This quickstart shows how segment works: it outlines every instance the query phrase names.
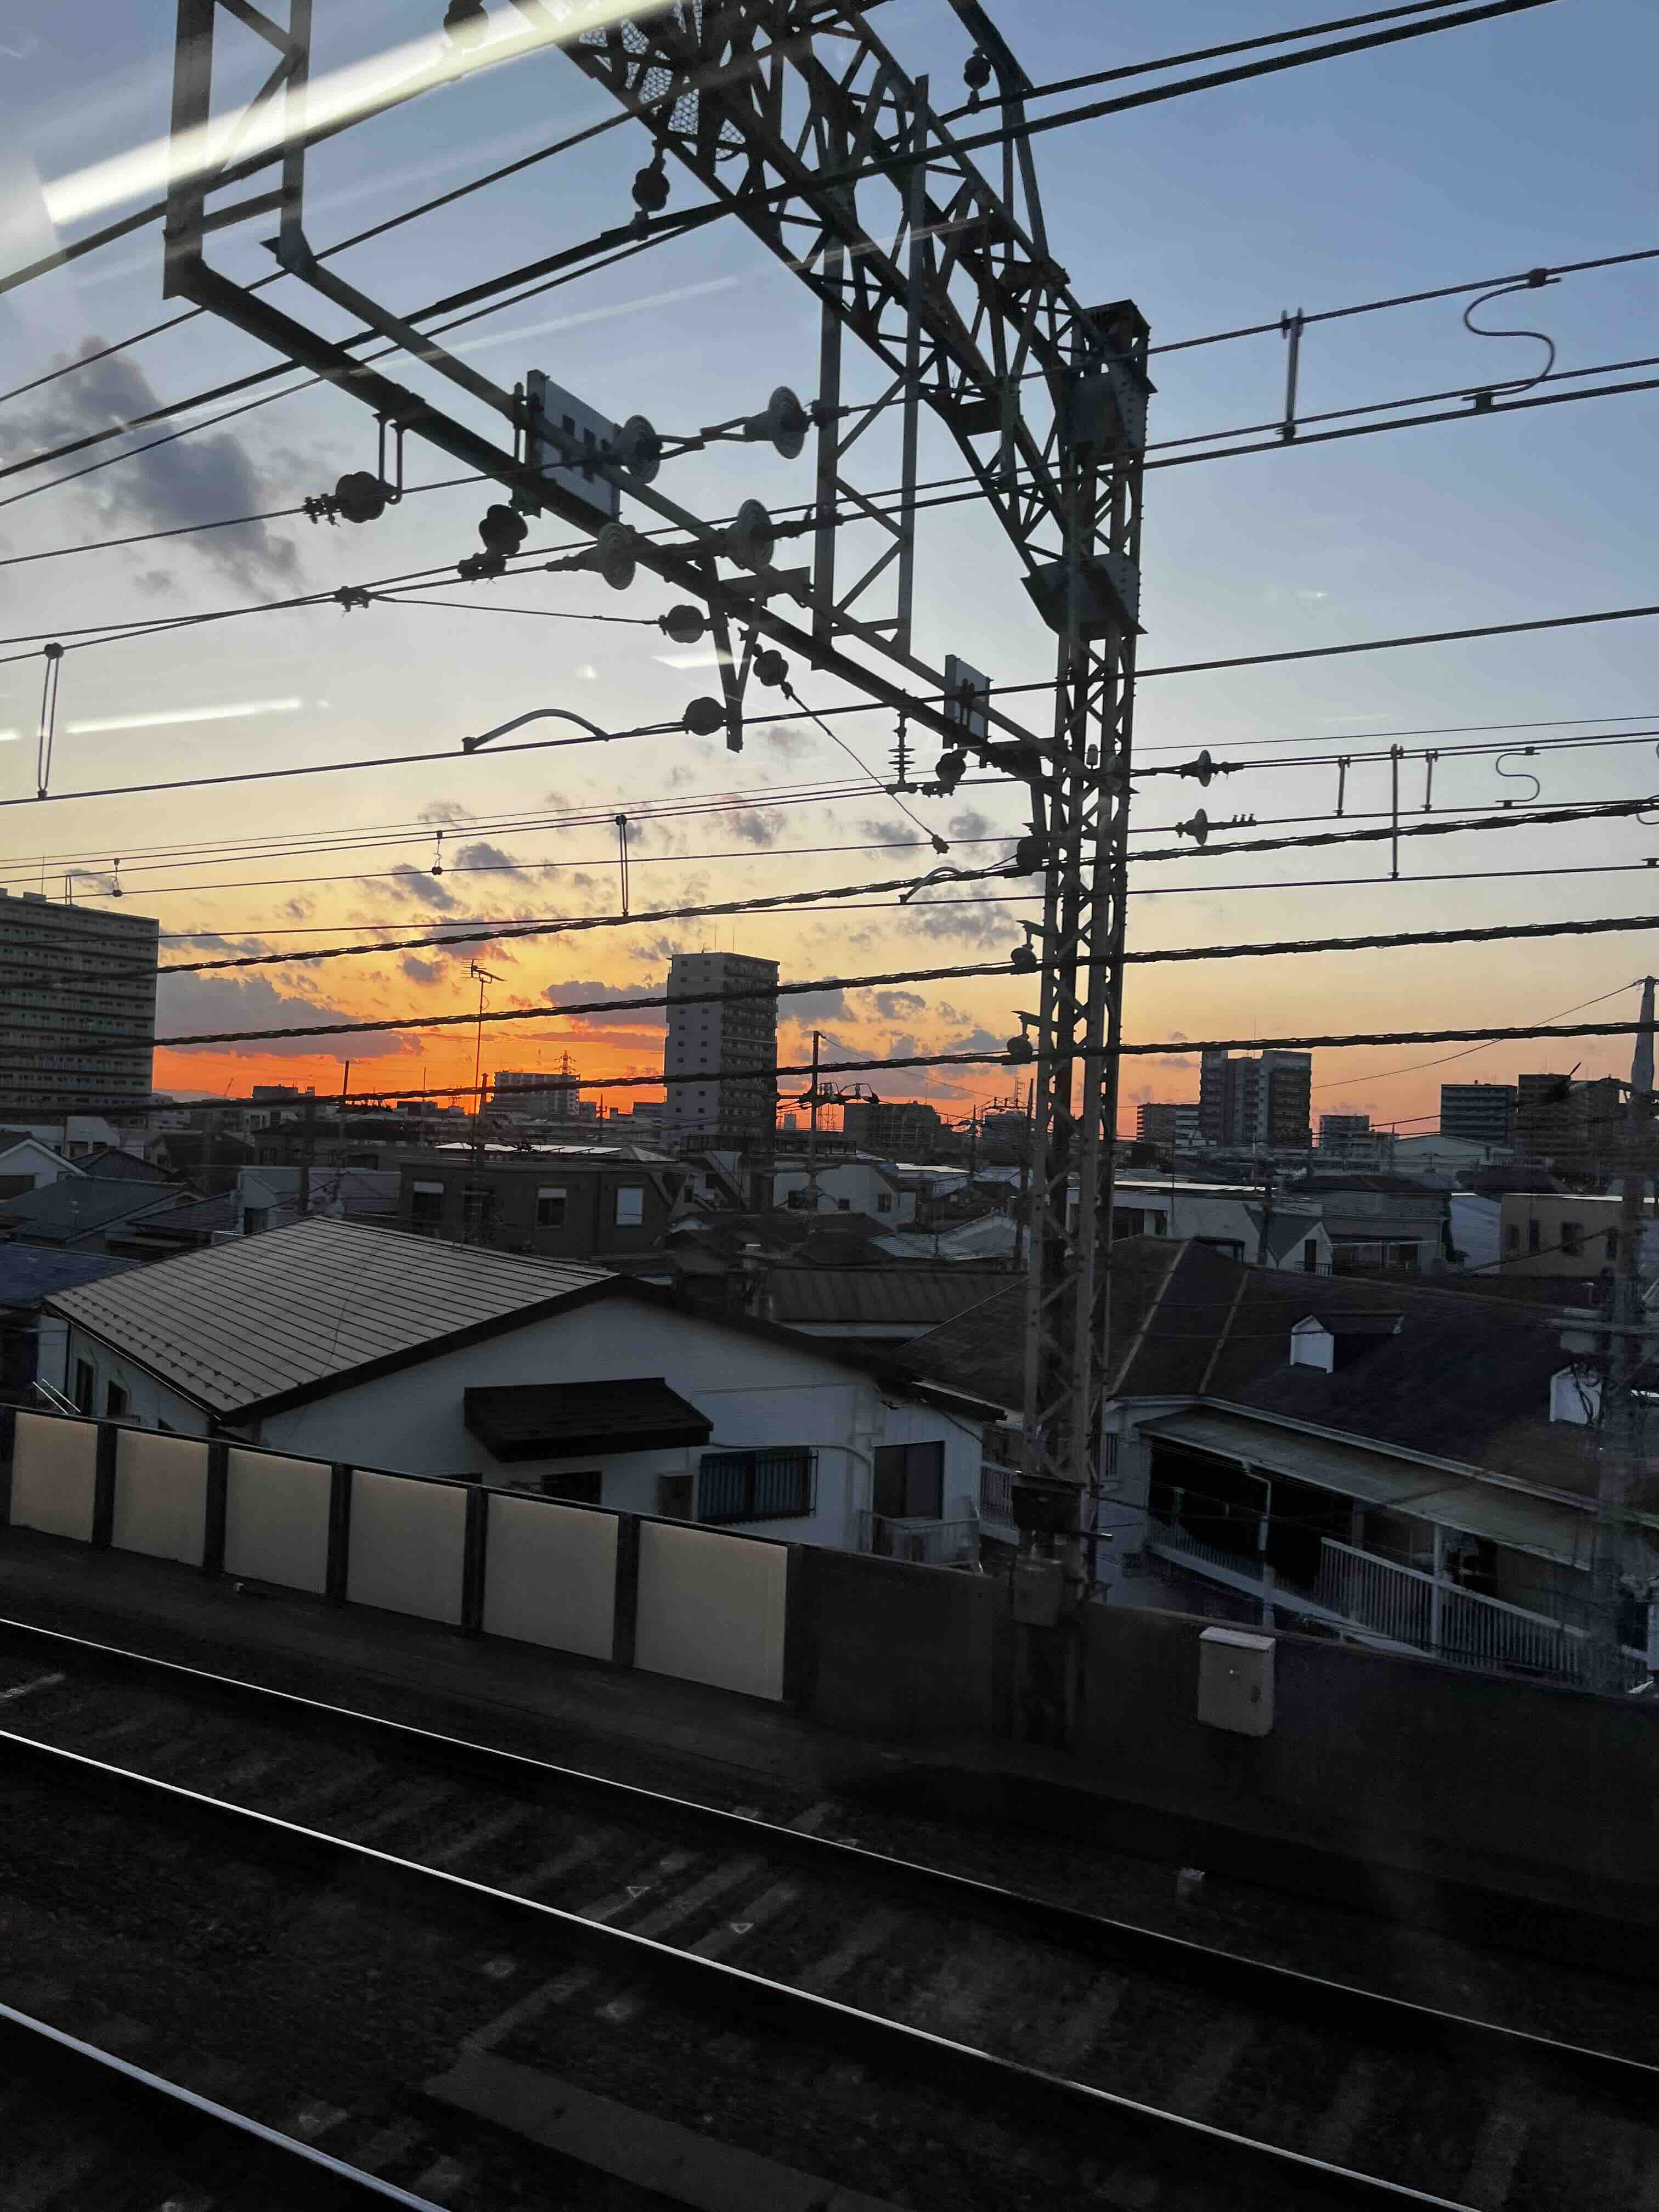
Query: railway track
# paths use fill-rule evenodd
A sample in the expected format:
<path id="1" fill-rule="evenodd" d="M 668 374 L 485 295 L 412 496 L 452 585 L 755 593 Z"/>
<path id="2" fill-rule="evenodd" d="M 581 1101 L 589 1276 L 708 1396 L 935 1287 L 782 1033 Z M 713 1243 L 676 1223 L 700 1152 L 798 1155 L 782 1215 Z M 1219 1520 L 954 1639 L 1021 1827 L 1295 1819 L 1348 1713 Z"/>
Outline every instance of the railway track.
<path id="1" fill-rule="evenodd" d="M 455 2016 L 427 2051 L 422 2106 L 501 2125 L 504 2109 L 547 2150 L 579 2158 L 574 2136 L 602 2133 L 606 2100 L 648 2111 L 695 2148 L 711 2140 L 894 2203 L 1018 2204 L 1060 2185 L 1089 2202 L 1150 2208 L 1434 2202 L 1507 2212 L 1659 2205 L 1659 2073 L 1642 2058 L 1582 2046 L 1310 1976 L 834 1840 L 22 1624 L 0 1625 L 0 1744 L 10 1785 L 63 1803 L 66 1792 L 241 1863 L 280 1867 L 335 1903 L 372 1898 L 461 1945 L 438 1978 Z M 387 2016 L 428 2001 L 420 1971 L 399 1995 L 378 1993 Z M 15 1838 L 0 1847 L 0 1882 L 29 1884 Z M 660 2143 L 630 2178 L 659 2185 L 672 2161 Z M 362 2116 L 325 2103 L 348 2135 Z"/>

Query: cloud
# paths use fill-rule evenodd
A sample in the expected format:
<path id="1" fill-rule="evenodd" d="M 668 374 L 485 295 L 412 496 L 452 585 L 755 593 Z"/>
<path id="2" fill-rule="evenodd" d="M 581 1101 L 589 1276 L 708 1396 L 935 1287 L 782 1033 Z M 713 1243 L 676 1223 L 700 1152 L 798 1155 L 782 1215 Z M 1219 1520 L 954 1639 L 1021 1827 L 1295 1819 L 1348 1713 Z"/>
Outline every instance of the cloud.
<path id="1" fill-rule="evenodd" d="M 455 856 L 455 865 L 477 872 L 491 872 L 509 875 L 520 880 L 528 880 L 523 866 L 501 848 L 486 841 L 471 842 L 459 848 Z"/>
<path id="2" fill-rule="evenodd" d="M 95 459 L 125 451 L 121 465 L 83 479 L 78 489 L 104 520 L 141 530 L 172 530 L 255 513 L 272 503 L 272 493 L 238 432 L 195 433 L 146 451 L 138 450 L 158 434 L 154 429 L 132 433 L 96 450 Z M 118 354 L 59 380 L 36 406 L 9 417 L 0 429 L 0 452 L 10 457 L 122 425 L 156 408 L 159 398 L 142 369 L 131 358 Z M 213 532 L 197 542 L 197 552 L 240 587 L 252 590 L 295 584 L 300 569 L 294 542 L 273 536 L 264 522 Z M 99 352 L 106 342 L 92 336 L 82 343 L 82 358 Z"/>
<path id="3" fill-rule="evenodd" d="M 780 1019 L 799 1025 L 811 1024 L 819 1019 L 854 1020 L 857 1018 L 855 1011 L 848 1003 L 843 990 L 836 988 L 793 994 L 781 1003 Z"/>
<path id="4" fill-rule="evenodd" d="M 317 902 L 313 896 L 304 894 L 296 896 L 283 902 L 278 911 L 295 922 L 304 922 L 314 912 Z"/>
<path id="5" fill-rule="evenodd" d="M 639 1029 L 655 1030 L 665 1027 L 665 1010 L 626 1004 L 641 995 L 635 990 L 593 979 L 564 982 L 547 987 L 543 994 L 548 1005 L 556 1008 L 576 1005 L 588 1006 L 597 1001 L 607 1006 L 617 1002 L 624 1002 L 619 1013 L 613 1015 L 600 1012 L 577 1018 L 586 1024 L 624 1021 Z"/>
<path id="6" fill-rule="evenodd" d="M 428 872 L 405 862 L 396 865 L 386 880 L 384 895 L 398 903 L 406 903 L 412 900 L 440 912 L 451 913 L 458 910 L 460 902 Z"/>
<path id="7" fill-rule="evenodd" d="M 1002 908 L 971 900 L 913 903 L 907 910 L 914 927 L 924 937 L 973 946 L 1005 948 L 1018 932 L 1018 925 Z"/>
<path id="8" fill-rule="evenodd" d="M 263 976 L 222 974 L 184 974 L 161 978 L 158 986 L 158 1046 L 165 1046 L 168 1036 L 275 1027 L 309 1027 L 363 1018 L 355 1011 L 279 989 Z M 396 1056 L 417 1049 L 412 1040 L 392 1033 L 360 1035 L 337 1042 L 339 1051 L 349 1051 L 354 1060 Z M 301 1036 L 262 1041 L 254 1048 L 264 1057 L 311 1057 L 337 1050 L 337 1040 L 310 1040 Z M 230 1042 L 188 1048 L 193 1051 L 246 1052 L 248 1044 Z"/>
<path id="9" fill-rule="evenodd" d="M 913 1018 L 927 1010 L 927 1000 L 919 994 L 899 990 L 884 990 L 874 993 L 873 1004 L 877 1013 L 884 1021 L 895 1022 Z"/>
<path id="10" fill-rule="evenodd" d="M 966 807 L 951 817 L 947 825 L 951 837 L 965 842 L 986 838 L 996 835 L 994 826 L 988 817 L 972 807 Z"/>
<path id="11" fill-rule="evenodd" d="M 801 728 L 772 725 L 757 734 L 775 752 L 787 762 L 803 757 L 813 750 L 818 740 L 814 733 Z"/>
<path id="12" fill-rule="evenodd" d="M 176 578 L 171 571 L 158 567 L 143 570 L 131 578 L 135 586 L 143 596 L 155 598 L 178 596 L 179 586 Z"/>
<path id="13" fill-rule="evenodd" d="M 722 817 L 726 830 L 741 842 L 761 849 L 775 843 L 783 827 L 783 817 L 775 810 L 762 811 L 752 808 L 732 808 Z"/>
<path id="14" fill-rule="evenodd" d="M 475 818 L 471 811 L 458 802 L 452 800 L 432 801 L 418 811 L 416 820 L 430 826 L 443 827 L 470 821 Z"/>
<path id="15" fill-rule="evenodd" d="M 411 952 L 403 956 L 398 963 L 402 973 L 410 980 L 421 985 L 429 985 L 436 981 L 444 972 L 441 961 L 424 961 Z"/>
<path id="16" fill-rule="evenodd" d="M 1006 1048 L 1006 1039 L 996 1036 L 981 1024 L 962 1036 L 950 1039 L 943 1049 L 955 1053 L 988 1053 L 1003 1054 Z"/>

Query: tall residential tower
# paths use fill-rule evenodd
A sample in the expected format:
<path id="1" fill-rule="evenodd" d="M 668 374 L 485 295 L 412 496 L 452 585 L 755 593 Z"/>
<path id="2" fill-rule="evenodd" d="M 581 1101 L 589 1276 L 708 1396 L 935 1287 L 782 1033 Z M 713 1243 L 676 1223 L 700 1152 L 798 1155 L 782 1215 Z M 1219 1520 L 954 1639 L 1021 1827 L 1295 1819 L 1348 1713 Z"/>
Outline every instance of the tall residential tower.
<path id="1" fill-rule="evenodd" d="M 147 1109 L 152 1092 L 159 922 L 121 911 L 55 902 L 40 893 L 0 894 L 0 1115 L 41 1122 L 74 1113 L 118 1113 L 124 1106 Z"/>
<path id="2" fill-rule="evenodd" d="M 778 963 L 731 953 L 702 952 L 672 955 L 668 980 L 668 1022 L 664 1064 L 665 1076 L 695 1079 L 668 1081 L 663 1127 L 665 1137 L 688 1146 L 739 1150 L 773 1140 L 776 1111 Z"/>

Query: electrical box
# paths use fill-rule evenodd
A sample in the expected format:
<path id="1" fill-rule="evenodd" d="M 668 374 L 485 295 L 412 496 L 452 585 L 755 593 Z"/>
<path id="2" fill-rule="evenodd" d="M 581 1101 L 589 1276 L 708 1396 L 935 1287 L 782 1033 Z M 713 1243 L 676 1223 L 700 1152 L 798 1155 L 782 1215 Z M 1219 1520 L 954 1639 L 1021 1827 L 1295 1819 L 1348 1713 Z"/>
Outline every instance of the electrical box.
<path id="1" fill-rule="evenodd" d="M 1270 1734 L 1273 1723 L 1273 1638 L 1230 1629 L 1212 1628 L 1201 1632 L 1197 1717 L 1201 1723 L 1233 1733 L 1258 1737 Z"/>

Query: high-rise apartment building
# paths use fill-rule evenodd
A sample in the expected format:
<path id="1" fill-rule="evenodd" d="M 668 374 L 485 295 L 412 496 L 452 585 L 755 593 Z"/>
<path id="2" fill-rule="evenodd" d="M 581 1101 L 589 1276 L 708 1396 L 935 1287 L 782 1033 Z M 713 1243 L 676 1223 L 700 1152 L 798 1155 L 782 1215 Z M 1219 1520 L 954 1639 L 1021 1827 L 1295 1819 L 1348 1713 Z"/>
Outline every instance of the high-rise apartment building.
<path id="1" fill-rule="evenodd" d="M 849 1142 L 863 1149 L 881 1153 L 893 1160 L 923 1158 L 938 1149 L 945 1127 L 937 1110 L 925 1102 L 886 1102 L 873 1100 L 848 1101 L 842 1109 L 842 1134 Z"/>
<path id="2" fill-rule="evenodd" d="M 1307 1149 L 1310 1146 L 1311 1054 L 1304 1053 L 1271 1050 L 1254 1058 L 1210 1050 L 1200 1055 L 1200 1131 L 1207 1144 L 1268 1150 Z"/>
<path id="3" fill-rule="evenodd" d="M 1136 1141 L 1159 1146 L 1168 1150 L 1189 1149 L 1199 1135 L 1200 1109 L 1198 1103 L 1146 1102 L 1136 1107 Z"/>
<path id="4" fill-rule="evenodd" d="M 1477 1083 L 1441 1085 L 1439 1134 L 1477 1142 L 1506 1146 L 1514 1141 L 1517 1092 L 1514 1085 Z"/>
<path id="5" fill-rule="evenodd" d="M 1363 1113 L 1334 1113 L 1321 1115 L 1318 1141 L 1320 1152 L 1340 1155 L 1354 1149 L 1364 1150 L 1368 1147 L 1371 1132 L 1370 1115 Z"/>
<path id="6" fill-rule="evenodd" d="M 1567 1175 L 1589 1176 L 1599 1175 L 1618 1154 L 1625 1114 L 1621 1084 L 1613 1076 L 1574 1083 L 1569 1075 L 1540 1073 L 1518 1076 L 1515 1124 L 1515 1139 L 1522 1158 Z"/>
<path id="7" fill-rule="evenodd" d="M 679 1143 L 735 1150 L 772 1140 L 776 1115 L 777 963 L 731 953 L 703 952 L 672 955 L 668 981 L 668 1022 L 664 1066 L 667 1082 L 664 1133 Z"/>
<path id="8" fill-rule="evenodd" d="M 81 1112 L 117 1113 L 125 1105 L 144 1109 L 152 1094 L 159 926 L 157 921 L 117 910 L 56 902 L 36 892 L 13 896 L 0 891 L 0 1113 L 40 1121 Z"/>
<path id="9" fill-rule="evenodd" d="M 580 1079 L 567 1052 L 556 1070 L 498 1070 L 491 1077 L 491 1106 L 496 1112 L 526 1120 L 558 1123 L 590 1122 L 599 1118 L 597 1103 L 580 1097 Z"/>

